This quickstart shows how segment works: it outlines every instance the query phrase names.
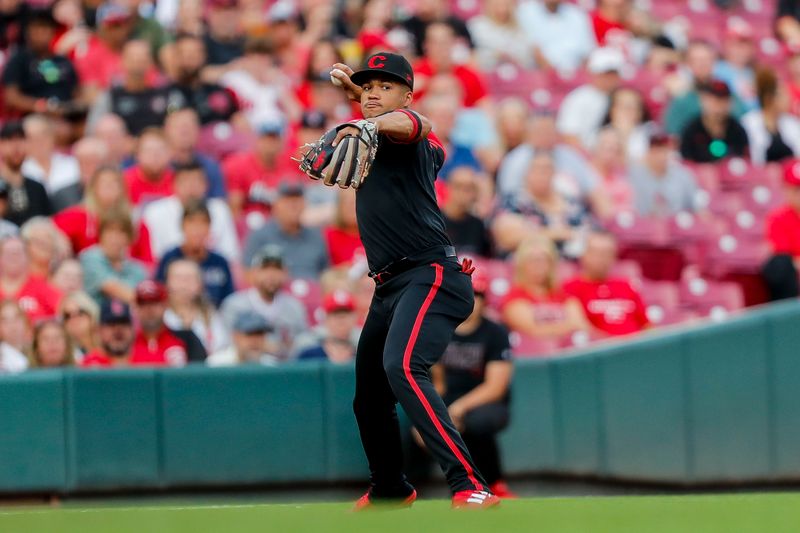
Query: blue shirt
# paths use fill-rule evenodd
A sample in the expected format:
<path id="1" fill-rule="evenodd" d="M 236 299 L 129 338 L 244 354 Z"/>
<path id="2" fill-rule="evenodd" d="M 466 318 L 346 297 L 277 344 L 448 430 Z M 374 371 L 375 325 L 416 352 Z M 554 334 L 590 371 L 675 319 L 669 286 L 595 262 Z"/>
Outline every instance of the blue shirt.
<path id="1" fill-rule="evenodd" d="M 202 272 L 204 288 L 209 299 L 217 308 L 225 298 L 234 292 L 233 278 L 227 261 L 223 256 L 208 250 L 208 255 L 199 265 Z M 166 279 L 167 268 L 172 261 L 185 258 L 184 254 L 180 247 L 176 247 L 164 254 L 158 266 L 155 279 L 163 283 Z"/>

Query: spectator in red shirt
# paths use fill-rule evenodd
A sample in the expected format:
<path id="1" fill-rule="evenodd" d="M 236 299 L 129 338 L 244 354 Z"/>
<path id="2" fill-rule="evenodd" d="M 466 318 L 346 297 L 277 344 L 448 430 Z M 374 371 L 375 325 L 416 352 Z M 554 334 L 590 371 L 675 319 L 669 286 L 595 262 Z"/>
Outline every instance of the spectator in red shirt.
<path id="1" fill-rule="evenodd" d="M 502 315 L 505 322 L 511 330 L 530 337 L 560 339 L 577 331 L 588 329 L 588 324 L 580 302 L 574 297 L 567 295 L 561 288 L 557 278 L 558 253 L 553 242 L 543 235 L 537 235 L 522 242 L 514 254 L 514 265 L 515 271 L 513 283 L 501 306 Z"/>
<path id="2" fill-rule="evenodd" d="M 167 308 L 167 293 L 164 286 L 155 281 L 147 280 L 140 283 L 136 288 L 136 312 L 139 319 L 139 327 L 134 340 L 130 363 L 135 365 L 168 366 L 183 366 L 192 361 L 204 361 L 206 357 L 206 352 L 202 344 L 195 334 L 190 331 L 175 331 L 168 329 L 164 322 L 164 314 Z"/>
<path id="3" fill-rule="evenodd" d="M 415 100 L 419 101 L 424 98 L 428 80 L 433 76 L 439 74 L 451 74 L 458 79 L 463 89 L 463 107 L 474 107 L 488 103 L 486 84 L 481 74 L 466 64 L 457 64 L 453 61 L 452 53 L 456 40 L 455 32 L 449 24 L 441 22 L 435 22 L 428 26 L 425 35 L 425 57 L 416 63 L 414 68 L 415 78 Z"/>
<path id="4" fill-rule="evenodd" d="M 167 140 L 162 130 L 157 128 L 147 128 L 139 137 L 135 156 L 136 164 L 124 172 L 128 191 L 128 197 L 136 208 L 154 200 L 169 196 L 173 193 L 173 172 L 170 166 L 170 158 L 171 154 Z"/>
<path id="5" fill-rule="evenodd" d="M 45 280 L 31 275 L 30 268 L 30 262 L 25 245 L 22 240 L 16 237 L 10 237 L 0 241 L 0 300 L 15 300 L 26 313 L 32 323 L 55 316 L 62 294 Z"/>
<path id="6" fill-rule="evenodd" d="M 590 322 L 596 331 L 604 335 L 613 336 L 631 334 L 649 327 L 646 310 L 639 294 L 627 280 L 610 278 L 609 274 L 617 259 L 617 246 L 613 235 L 597 232 L 589 235 L 586 241 L 585 250 L 581 258 L 581 274 L 564 285 L 564 292 L 579 299 Z"/>
<path id="7" fill-rule="evenodd" d="M 626 26 L 628 17 L 632 8 L 630 0 L 600 0 L 597 5 L 597 9 L 591 13 L 591 19 L 598 45 L 602 47 L 608 44 L 615 45 L 623 43 L 629 39 L 630 35 Z"/>
<path id="8" fill-rule="evenodd" d="M 338 193 L 334 223 L 324 229 L 323 233 L 327 246 L 331 264 L 337 266 L 351 262 L 356 255 L 363 255 L 363 249 L 358 230 L 355 209 L 355 191 L 345 190 Z"/>
<path id="9" fill-rule="evenodd" d="M 130 215 L 131 209 L 127 197 L 123 175 L 118 169 L 110 167 L 102 167 L 90 178 L 82 203 L 64 210 L 53 217 L 54 224 L 68 237 L 74 254 L 77 255 L 85 249 L 99 242 L 99 219 L 101 214 L 113 210 L 122 210 Z M 130 256 L 147 264 L 152 264 L 154 260 L 151 250 L 149 231 L 141 221 L 137 225 L 136 236 L 130 250 Z"/>
<path id="10" fill-rule="evenodd" d="M 282 121 L 272 119 L 263 121 L 257 129 L 259 135 L 252 150 L 229 156 L 222 165 L 227 187 L 229 202 L 234 218 L 238 219 L 243 215 L 253 211 L 267 212 L 276 188 L 287 177 L 298 175 L 297 166 L 285 155 L 285 127 Z"/>
<path id="11" fill-rule="evenodd" d="M 50 368 L 69 367 L 75 365 L 73 347 L 65 328 L 60 322 L 53 320 L 45 320 L 35 326 L 32 347 L 32 368 Z"/>
<path id="12" fill-rule="evenodd" d="M 80 365 L 84 367 L 100 367 L 127 366 L 130 362 L 134 337 L 134 331 L 130 309 L 128 305 L 118 300 L 107 300 L 101 305 L 98 331 L 99 347 L 86 354 Z"/>
<path id="13" fill-rule="evenodd" d="M 800 160 L 795 159 L 785 167 L 784 178 L 785 185 L 784 192 L 785 203 L 769 214 L 767 221 L 767 238 L 772 250 L 772 256 L 763 267 L 762 274 L 770 293 L 771 301 L 789 298 L 796 298 L 800 293 L 798 274 L 800 270 Z"/>

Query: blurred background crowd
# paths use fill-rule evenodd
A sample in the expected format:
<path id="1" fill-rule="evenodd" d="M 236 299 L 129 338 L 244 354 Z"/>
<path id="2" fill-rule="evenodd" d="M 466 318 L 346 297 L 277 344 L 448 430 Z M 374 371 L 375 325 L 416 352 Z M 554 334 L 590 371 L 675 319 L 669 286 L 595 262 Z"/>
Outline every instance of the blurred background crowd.
<path id="1" fill-rule="evenodd" d="M 330 66 L 339 61 L 357 68 L 365 55 L 387 49 L 411 59 L 416 77 L 414 108 L 429 117 L 448 154 L 436 186 L 449 233 L 461 255 L 476 258 L 476 312 L 506 324 L 516 355 L 539 356 L 602 339 L 708 317 L 718 319 L 746 306 L 797 296 L 800 255 L 800 0 L 277 0 L 56 0 L 0 0 L 0 218 L 0 372 L 20 372 L 30 367 L 278 363 L 301 359 L 350 360 L 373 292 L 355 222 L 355 191 L 324 187 L 299 173 L 291 157 L 330 128 L 360 113 L 330 81 Z"/>

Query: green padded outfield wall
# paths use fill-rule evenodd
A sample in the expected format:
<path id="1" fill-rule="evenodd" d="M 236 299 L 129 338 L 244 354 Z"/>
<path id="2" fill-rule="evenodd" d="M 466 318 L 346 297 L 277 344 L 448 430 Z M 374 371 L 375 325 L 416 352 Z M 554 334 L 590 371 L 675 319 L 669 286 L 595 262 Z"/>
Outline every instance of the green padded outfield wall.
<path id="1" fill-rule="evenodd" d="M 0 493 L 63 492 L 253 485 L 294 482 L 329 482 L 365 479 L 367 472 L 351 408 L 354 380 L 352 367 L 311 363 L 272 368 L 265 367 L 103 370 L 35 371 L 15 376 L 0 376 Z M 599 345 L 558 358 L 517 360 L 512 399 L 512 423 L 501 437 L 505 466 L 510 473 L 546 473 L 684 484 L 800 480 L 800 302 L 787 302 L 742 314 L 723 323 L 656 332 L 620 342 Z"/>

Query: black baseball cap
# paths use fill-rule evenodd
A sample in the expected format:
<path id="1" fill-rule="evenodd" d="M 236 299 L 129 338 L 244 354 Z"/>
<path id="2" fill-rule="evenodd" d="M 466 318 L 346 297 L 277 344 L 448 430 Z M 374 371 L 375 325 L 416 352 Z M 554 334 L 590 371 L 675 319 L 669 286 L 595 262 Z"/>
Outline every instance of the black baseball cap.
<path id="1" fill-rule="evenodd" d="M 301 126 L 302 128 L 319 129 L 324 129 L 326 122 L 326 118 L 324 114 L 320 111 L 316 110 L 308 110 L 303 113 L 302 117 Z"/>
<path id="2" fill-rule="evenodd" d="M 409 62 L 401 55 L 389 52 L 378 52 L 368 57 L 363 68 L 363 69 L 356 72 L 351 76 L 351 80 L 357 85 L 361 85 L 373 78 L 384 76 L 395 80 L 408 86 L 412 91 L 414 84 L 414 75 L 413 70 Z"/>
<path id="3" fill-rule="evenodd" d="M 130 307 L 124 302 L 117 300 L 104 300 L 101 306 L 100 315 L 100 324 L 132 324 L 132 317 Z"/>
<path id="4" fill-rule="evenodd" d="M 21 122 L 16 120 L 10 120 L 12 121 L 5 122 L 0 129 L 0 139 L 25 138 L 25 133 Z"/>

